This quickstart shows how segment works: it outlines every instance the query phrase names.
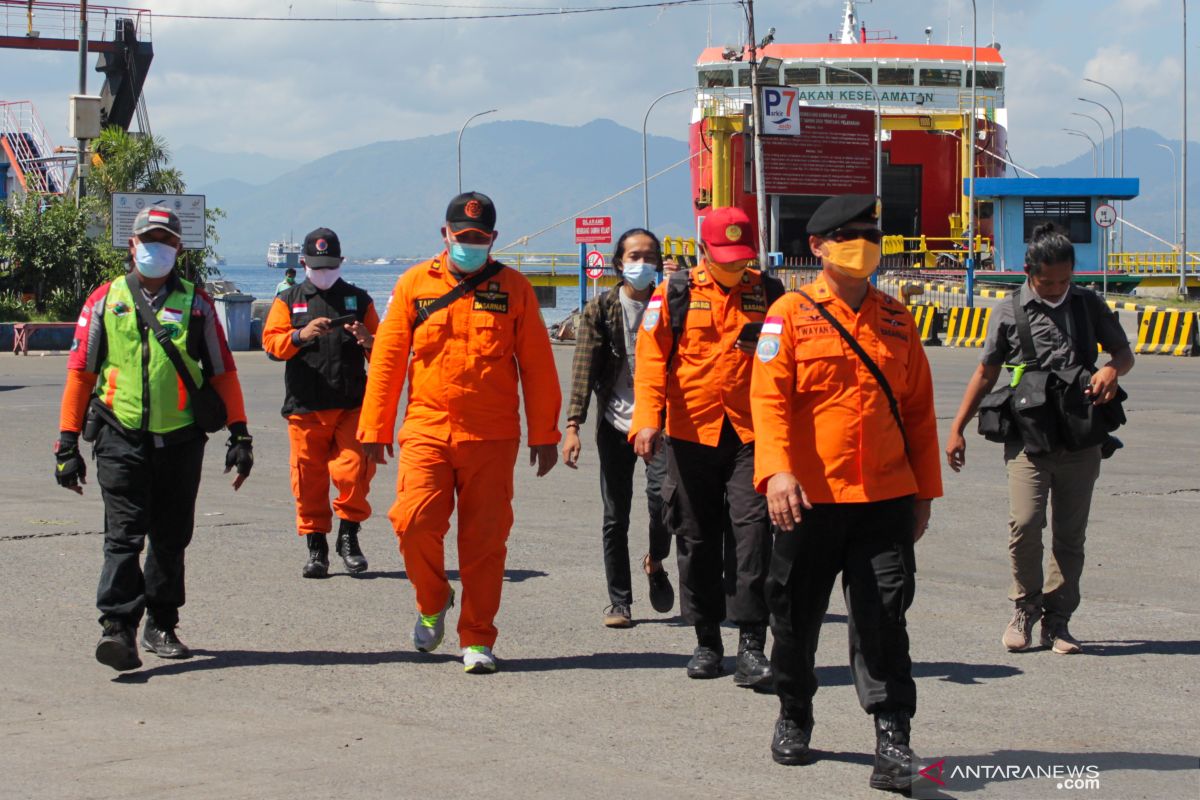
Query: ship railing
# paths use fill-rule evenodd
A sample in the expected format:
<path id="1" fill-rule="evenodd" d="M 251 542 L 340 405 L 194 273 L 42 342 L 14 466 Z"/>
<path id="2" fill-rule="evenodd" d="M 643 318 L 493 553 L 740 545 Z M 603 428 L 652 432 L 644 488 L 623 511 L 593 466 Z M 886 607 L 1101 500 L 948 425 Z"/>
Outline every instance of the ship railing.
<path id="1" fill-rule="evenodd" d="M 1150 251 L 1148 252 L 1116 252 L 1108 254 L 1107 262 L 1109 271 L 1130 274 L 1178 274 L 1180 258 L 1177 251 Z M 1189 252 L 1187 256 L 1187 271 L 1195 274 L 1200 266 L 1200 253 Z"/>
<path id="2" fill-rule="evenodd" d="M 967 305 L 961 275 L 935 277 L 922 269 L 913 269 L 904 256 L 893 255 L 882 258 L 876 283 L 877 288 L 909 304 L 929 304 L 944 308 Z M 794 291 L 815 280 L 822 270 L 819 259 L 812 257 L 791 257 L 784 259 L 783 265 L 774 269 L 771 274 L 780 279 L 788 291 Z"/>
<path id="3" fill-rule="evenodd" d="M 923 235 L 916 237 L 890 235 L 883 238 L 882 251 L 885 256 L 901 255 L 907 257 L 911 266 L 918 268 L 933 269 L 962 268 L 968 240 L 963 236 L 935 237 Z M 974 250 L 981 260 L 991 260 L 992 248 L 989 238 L 976 234 Z"/>
<path id="4" fill-rule="evenodd" d="M 71 41 L 78 42 L 80 17 L 79 3 L 41 2 L 30 3 L 26 0 L 0 0 L 0 37 L 29 40 L 29 46 L 36 50 L 39 43 L 44 43 L 44 49 L 64 49 L 58 44 Z M 116 20 L 133 19 L 138 41 L 151 40 L 151 10 L 147 9 L 117 6 L 96 5 L 88 3 L 87 12 L 88 42 L 100 44 L 106 43 L 116 29 Z"/>
<path id="5" fill-rule="evenodd" d="M 38 194 L 58 194 L 64 192 L 67 185 L 66 161 L 74 159 L 54 155 L 54 147 L 31 101 L 0 102 L 0 134 L 3 138 L 4 150 L 16 167 L 18 180 L 26 192 Z"/>

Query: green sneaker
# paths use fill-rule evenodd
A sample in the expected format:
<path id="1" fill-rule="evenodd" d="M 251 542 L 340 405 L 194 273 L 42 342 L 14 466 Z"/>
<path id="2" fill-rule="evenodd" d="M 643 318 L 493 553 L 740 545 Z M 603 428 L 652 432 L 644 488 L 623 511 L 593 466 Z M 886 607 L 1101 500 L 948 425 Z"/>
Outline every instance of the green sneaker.
<path id="1" fill-rule="evenodd" d="M 477 645 L 462 648 L 462 653 L 464 665 L 464 672 L 472 674 L 487 674 L 494 673 L 497 669 L 497 663 L 490 647 Z"/>
<path id="2" fill-rule="evenodd" d="M 447 612 L 454 605 L 455 595 L 453 588 L 451 588 L 446 604 L 439 613 L 432 615 L 419 614 L 412 634 L 413 644 L 418 651 L 428 653 L 432 652 L 438 648 L 444 639 L 444 623 Z"/>

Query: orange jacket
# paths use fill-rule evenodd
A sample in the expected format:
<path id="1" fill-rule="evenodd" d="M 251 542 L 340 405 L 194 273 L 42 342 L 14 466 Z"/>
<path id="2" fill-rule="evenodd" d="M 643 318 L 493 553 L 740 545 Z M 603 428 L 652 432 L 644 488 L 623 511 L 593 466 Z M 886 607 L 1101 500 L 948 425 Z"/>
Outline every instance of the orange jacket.
<path id="1" fill-rule="evenodd" d="M 412 266 L 396 283 L 390 305 L 376 334 L 358 432 L 360 442 L 388 443 L 392 440 L 401 392 L 407 376 L 409 397 L 400 440 L 407 434 L 419 433 L 446 441 L 519 439 L 518 377 L 523 393 L 529 445 L 556 444 L 561 437 L 556 426 L 561 404 L 561 393 L 549 338 L 532 286 L 522 274 L 505 266 L 479 290 L 434 313 L 414 332 L 417 306 L 430 303 L 450 291 L 458 281 L 447 267 L 448 257 L 444 251 L 437 258 Z"/>
<path id="2" fill-rule="evenodd" d="M 906 458 L 903 438 L 882 390 L 867 368 L 832 326 L 797 293 L 789 293 L 771 306 L 754 361 L 751 403 L 756 432 L 755 483 L 761 493 L 770 477 L 781 472 L 793 472 L 811 502 L 840 503 L 878 501 L 913 494 L 924 500 L 942 495 L 940 460 L 931 371 L 911 314 L 899 301 L 871 287 L 857 315 L 831 292 L 823 276 L 803 289 L 819 304 L 823 304 L 873 358 L 894 391 L 911 450 Z"/>
<path id="3" fill-rule="evenodd" d="M 733 346 L 744 324 L 763 321 L 766 310 L 766 296 L 760 271 L 747 269 L 740 283 L 727 292 L 711 278 L 703 261 L 691 271 L 690 303 L 685 325 L 668 375 L 666 362 L 670 354 L 673 338 L 664 281 L 656 290 L 648 304 L 636 347 L 634 412 L 629 436 L 631 441 L 642 428 L 659 428 L 665 405 L 667 436 L 716 447 L 726 414 L 744 444 L 754 440 L 749 398 L 752 357 Z"/>

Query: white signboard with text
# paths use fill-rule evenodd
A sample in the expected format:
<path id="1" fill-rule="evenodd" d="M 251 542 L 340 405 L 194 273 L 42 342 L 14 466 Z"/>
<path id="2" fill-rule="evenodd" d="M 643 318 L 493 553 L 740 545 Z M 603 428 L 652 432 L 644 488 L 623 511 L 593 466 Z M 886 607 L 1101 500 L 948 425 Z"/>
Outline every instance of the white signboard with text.
<path id="1" fill-rule="evenodd" d="M 767 86 L 761 88 L 762 113 L 764 122 L 763 133 L 767 135 L 783 135 L 796 136 L 800 135 L 800 127 L 798 90 L 791 87 Z"/>
<path id="2" fill-rule="evenodd" d="M 163 206 L 169 208 L 179 217 L 181 223 L 183 250 L 203 250 L 206 246 L 206 232 L 205 221 L 206 195 L 186 195 L 143 193 L 113 193 L 112 198 L 111 212 L 112 224 L 112 246 L 119 249 L 127 248 L 135 218 L 142 209 L 154 206 Z"/>

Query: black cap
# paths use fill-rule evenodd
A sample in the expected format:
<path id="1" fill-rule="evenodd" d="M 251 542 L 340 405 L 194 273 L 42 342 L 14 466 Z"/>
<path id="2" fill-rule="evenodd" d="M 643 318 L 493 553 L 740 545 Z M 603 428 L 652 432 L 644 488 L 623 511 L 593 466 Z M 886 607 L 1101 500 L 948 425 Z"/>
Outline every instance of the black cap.
<path id="1" fill-rule="evenodd" d="M 827 234 L 848 223 L 857 221 L 878 223 L 877 208 L 877 197 L 869 194 L 849 194 L 831 197 L 822 203 L 811 216 L 807 225 L 807 234 L 819 236 Z"/>
<path id="2" fill-rule="evenodd" d="M 307 266 L 318 269 L 336 267 L 340 265 L 342 261 L 340 242 L 336 233 L 328 228 L 318 228 L 306 235 L 303 248 L 303 255 Z"/>
<path id="3" fill-rule="evenodd" d="M 489 235 L 494 231 L 496 220 L 496 211 L 493 201 L 484 194 L 476 192 L 468 192 L 457 195 L 450 203 L 446 212 L 446 221 L 449 229 L 453 234 L 468 230 L 476 230 Z"/>

